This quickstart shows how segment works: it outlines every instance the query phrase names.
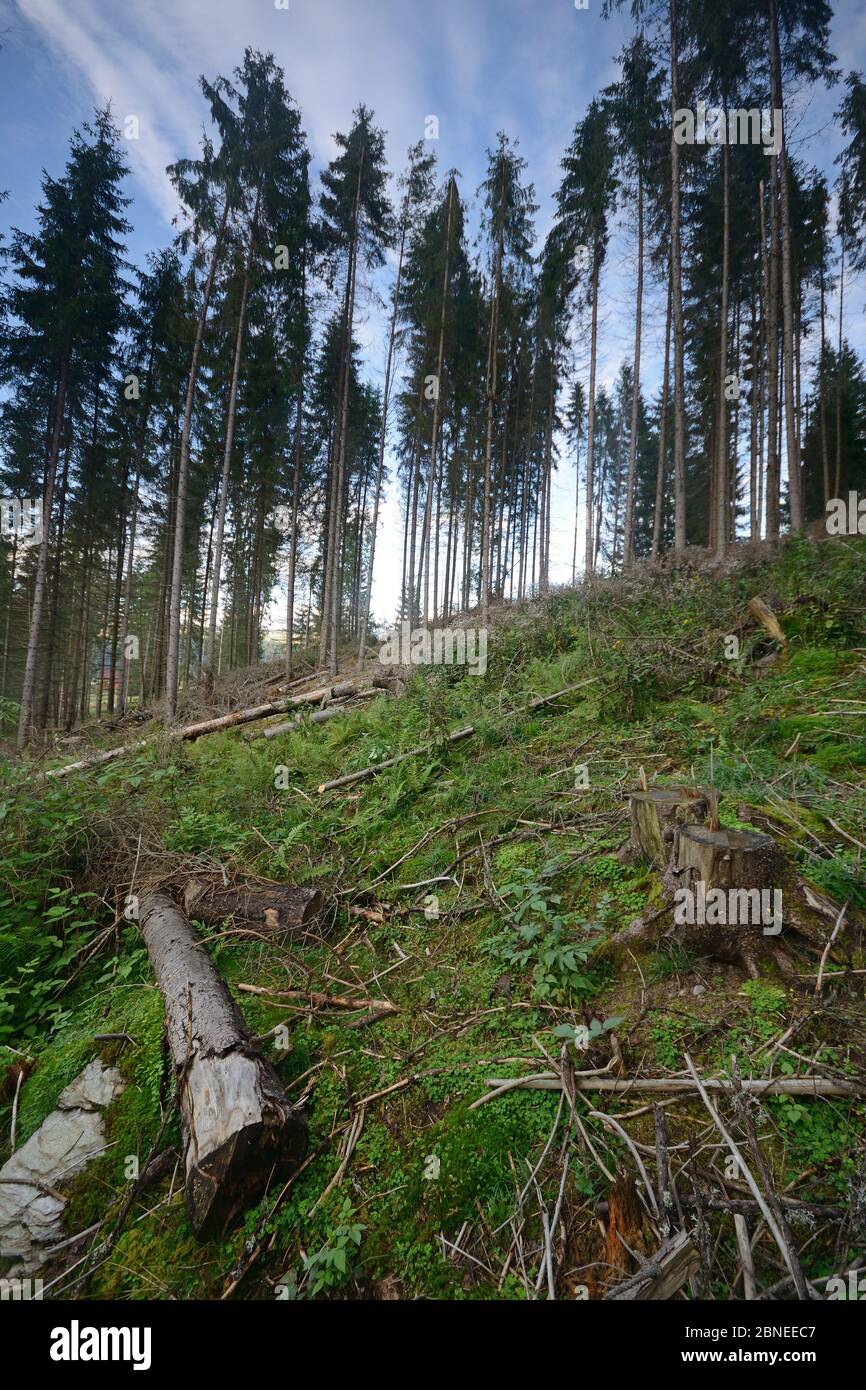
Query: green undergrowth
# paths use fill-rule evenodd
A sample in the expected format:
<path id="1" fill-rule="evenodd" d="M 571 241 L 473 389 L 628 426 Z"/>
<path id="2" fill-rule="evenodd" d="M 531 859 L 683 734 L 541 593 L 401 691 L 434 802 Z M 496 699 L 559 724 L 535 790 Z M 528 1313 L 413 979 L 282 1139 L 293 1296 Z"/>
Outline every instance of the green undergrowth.
<path id="1" fill-rule="evenodd" d="M 628 1069 L 682 1075 L 686 1052 L 705 1073 L 726 1074 L 733 1054 L 743 1074 L 801 1075 L 812 1057 L 840 1076 L 862 1076 L 866 1043 L 860 974 L 829 982 L 820 1010 L 763 964 L 757 981 L 682 946 L 661 928 L 657 945 L 614 956 L 603 948 L 617 929 L 662 904 L 657 875 L 616 857 L 628 831 L 625 794 L 640 778 L 718 788 L 724 825 L 770 828 L 801 875 L 838 903 L 866 909 L 862 848 L 866 802 L 866 642 L 866 545 L 796 543 L 728 578 L 643 574 L 556 594 L 529 614 L 514 610 L 493 633 L 484 677 L 446 668 L 414 678 L 399 701 L 377 700 L 343 718 L 264 742 L 236 730 L 175 746 L 164 739 L 89 776 L 48 784 L 26 763 L 0 773 L 0 1060 L 8 1070 L 23 1056 L 32 1070 L 19 1095 L 18 1142 L 33 1134 L 71 1078 L 97 1053 L 120 1068 L 126 1087 L 109 1114 L 107 1152 L 73 1183 L 69 1231 L 114 1218 L 134 1170 L 156 1143 L 178 1143 L 159 998 L 135 926 L 122 920 L 123 900 L 152 864 L 162 873 L 206 864 L 322 888 L 329 905 L 318 937 L 283 945 L 202 928 L 205 945 L 256 1037 L 287 1025 L 263 1044 L 292 1097 L 306 1105 L 311 1161 L 274 1210 L 275 1189 L 225 1241 L 200 1244 L 190 1234 L 179 1174 L 134 1203 L 112 1252 L 85 1285 L 89 1297 L 218 1297 L 249 1239 L 266 1246 L 234 1296 L 256 1298 L 363 1297 L 526 1298 L 511 1224 L 521 1200 L 528 1250 L 538 1229 L 537 1182 L 550 1209 L 564 1172 L 565 1293 L 594 1258 L 589 1229 L 615 1167 L 631 1163 L 622 1140 L 590 1111 L 633 1112 L 634 1098 L 586 1093 L 577 1108 L 592 1148 L 566 1137 L 568 1111 L 558 1090 L 515 1089 L 474 1110 L 490 1079 L 545 1072 L 565 1047 L 578 1071 L 607 1065 L 613 1034 Z M 863 1184 L 864 1107 L 861 1103 L 764 1098 L 757 1113 L 776 1182 L 813 1201 L 844 1201 Z M 240 984 L 386 997 L 400 1012 L 357 1025 L 362 1014 L 245 993 Z M 685 1095 L 668 1113 L 674 1143 L 709 1134 L 701 1103 Z M 318 785 L 423 744 L 428 750 L 362 783 L 320 795 Z M 757 593 L 779 614 L 789 641 L 779 654 L 744 606 Z M 342 1179 L 325 1197 L 359 1108 L 365 1117 Z M 653 1146 L 652 1110 L 624 1122 L 637 1142 Z M 826 1273 L 833 1232 L 809 1245 L 812 1273 Z M 858 931 L 844 938 L 845 964 L 865 968 Z M 510 715 L 530 700 L 586 683 L 531 713 Z M 477 737 L 447 749 L 447 732 L 469 722 Z M 8 1137 L 11 1094 L 8 1071 L 0 1133 Z M 791 1050 L 768 1051 L 792 1024 Z M 739 655 L 725 656 L 728 636 L 739 638 Z"/>

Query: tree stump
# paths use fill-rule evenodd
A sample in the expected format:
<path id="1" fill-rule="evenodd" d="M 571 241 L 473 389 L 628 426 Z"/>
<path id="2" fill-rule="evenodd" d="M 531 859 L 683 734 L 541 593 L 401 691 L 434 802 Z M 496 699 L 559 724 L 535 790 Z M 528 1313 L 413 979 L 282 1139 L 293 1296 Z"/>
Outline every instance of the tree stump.
<path id="1" fill-rule="evenodd" d="M 762 833 L 689 824 L 677 827 L 673 854 L 666 884 L 675 897 L 675 933 L 717 961 L 742 964 L 751 976 L 757 977 L 757 956 L 771 954 L 781 964 L 777 941 L 782 926 L 783 888 L 791 877 L 784 857 L 772 838 Z"/>
<path id="2" fill-rule="evenodd" d="M 175 1070 L 180 1108 L 187 1206 L 192 1227 L 199 1238 L 221 1238 L 251 1204 L 257 1201 L 272 1182 L 281 1182 L 295 1172 L 307 1149 L 307 1125 L 290 1104 L 276 1071 L 255 1047 L 237 1006 L 183 915 L 167 897 L 154 893 L 141 899 L 140 927 L 165 1006 L 166 1030 Z"/>
<path id="3" fill-rule="evenodd" d="M 702 880 L 708 887 L 759 889 L 780 888 L 787 871 L 784 857 L 773 839 L 764 833 L 722 828 L 714 831 L 705 825 L 690 823 L 679 827 L 676 839 L 675 866 L 678 875 L 690 884 Z"/>
<path id="4" fill-rule="evenodd" d="M 669 862 L 676 829 L 684 820 L 692 823 L 703 822 L 706 818 L 709 804 L 706 794 L 684 788 L 655 787 L 647 790 L 636 790 L 629 793 L 631 824 L 627 853 L 636 858 L 643 858 L 656 867 L 664 868 Z"/>

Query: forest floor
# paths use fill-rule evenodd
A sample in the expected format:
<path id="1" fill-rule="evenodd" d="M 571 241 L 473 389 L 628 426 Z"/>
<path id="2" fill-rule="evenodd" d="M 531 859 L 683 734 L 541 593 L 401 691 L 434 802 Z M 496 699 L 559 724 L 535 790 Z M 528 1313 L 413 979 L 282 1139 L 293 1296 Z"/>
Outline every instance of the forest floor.
<path id="1" fill-rule="evenodd" d="M 635 1152 L 653 1164 L 653 1097 L 579 1092 L 573 1110 L 559 1090 L 516 1088 L 474 1109 L 492 1079 L 548 1072 L 565 1050 L 578 1069 L 651 1077 L 686 1076 L 686 1053 L 702 1077 L 728 1076 L 733 1055 L 743 1076 L 866 1076 L 866 871 L 866 542 L 796 540 L 774 555 L 749 556 L 724 575 L 655 571 L 589 583 L 498 618 L 483 677 L 452 667 L 419 670 L 402 693 L 264 743 L 236 729 L 184 744 L 166 738 L 92 773 L 45 783 L 39 763 L 8 763 L 0 774 L 0 1160 L 8 1158 L 13 1099 L 24 1064 L 15 1122 L 19 1146 L 40 1125 L 69 1081 L 96 1055 L 118 1066 L 128 1085 L 108 1111 L 108 1150 L 72 1182 L 66 1231 L 111 1231 L 130 1190 L 128 1159 L 179 1142 L 159 996 L 137 928 L 121 916 L 126 894 L 206 865 L 321 888 L 328 906 L 314 931 L 287 944 L 201 927 L 211 958 L 284 1081 L 309 1118 L 309 1160 L 289 1188 L 274 1188 L 228 1238 L 200 1244 L 191 1233 L 176 1165 L 127 1210 L 108 1254 L 84 1241 L 59 1255 L 43 1274 L 54 1295 L 102 1298 L 457 1298 L 596 1297 L 638 1267 L 612 1229 L 638 1254 L 652 1254 L 659 1234 L 634 1198 Z M 664 904 L 658 873 L 617 857 L 628 834 L 628 795 L 644 770 L 649 784 L 717 788 L 723 826 L 769 829 L 800 876 L 849 913 L 815 991 L 821 949 L 793 953 L 799 986 L 764 961 L 757 978 L 686 946 L 661 913 L 655 938 L 626 952 L 606 949 L 616 930 Z M 795 1213 L 791 1231 L 808 1279 L 823 1280 L 866 1254 L 866 1102 L 765 1095 L 751 1109 L 776 1192 L 846 1214 Z M 677 1191 L 722 1201 L 749 1197 L 698 1094 L 664 1101 Z M 732 1216 L 705 1203 L 694 1237 L 702 1255 L 694 1291 L 719 1299 L 743 1297 Z M 240 984 L 386 999 L 398 1012 L 337 1010 L 238 990 Z M 751 1218 L 757 1287 L 793 1297 L 779 1249 Z M 320 784 L 424 743 L 431 749 L 354 786 L 320 794 Z M 262 671 L 218 692 L 212 709 L 257 701 Z M 778 647 L 745 608 L 757 594 L 776 612 L 788 641 Z M 506 720 L 507 711 L 592 677 L 591 683 L 536 710 Z M 599 1021 L 588 1050 L 568 1048 L 569 1029 Z M 470 721 L 478 736 L 448 748 L 446 733 Z M 728 636 L 739 636 L 739 657 L 725 657 Z M 728 1097 L 718 1107 L 734 1126 Z"/>

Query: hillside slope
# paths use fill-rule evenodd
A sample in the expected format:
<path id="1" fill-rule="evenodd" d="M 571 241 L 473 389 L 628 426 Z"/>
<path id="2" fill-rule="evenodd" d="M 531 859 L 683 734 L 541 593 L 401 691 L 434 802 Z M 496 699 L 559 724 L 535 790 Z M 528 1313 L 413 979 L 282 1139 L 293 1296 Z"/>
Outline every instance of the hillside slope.
<path id="1" fill-rule="evenodd" d="M 73 1181 L 64 1225 L 70 1235 L 100 1227 L 47 1265 L 54 1292 L 101 1298 L 238 1297 L 511 1298 L 600 1296 L 654 1250 L 660 1230 L 637 1200 L 638 1154 L 655 1174 L 655 1096 L 579 1091 L 572 1106 L 560 1088 L 516 1087 L 474 1110 L 491 1080 L 576 1070 L 642 1078 L 688 1077 L 686 1053 L 702 1078 L 729 1075 L 733 1055 L 743 1076 L 866 1077 L 863 926 L 866 909 L 866 543 L 798 541 L 721 576 L 647 572 L 560 593 L 496 627 L 484 677 L 447 667 L 419 672 L 403 694 L 263 744 L 231 731 L 183 745 L 165 740 L 92 774 L 48 785 L 26 764 L 3 770 L 0 858 L 0 1052 L 6 1071 L 0 1161 L 6 1160 L 14 1095 L 18 1144 L 36 1130 L 66 1086 L 95 1055 L 117 1066 L 128 1085 L 108 1111 L 108 1150 Z M 283 945 L 226 927 L 202 931 L 211 958 L 310 1124 L 309 1159 L 295 1182 L 271 1192 L 224 1241 L 198 1243 L 190 1232 L 175 1164 L 130 1206 L 130 1163 L 179 1140 L 162 1037 L 163 1009 L 136 926 L 123 920 L 125 896 L 211 866 L 322 888 L 328 907 L 312 933 Z M 783 975 L 768 956 L 751 979 L 739 965 L 701 955 L 673 925 L 658 872 L 618 854 L 628 836 L 628 796 L 644 771 L 648 784 L 717 789 L 723 826 L 769 830 L 795 873 L 846 914 L 815 990 L 829 919 L 810 947 L 783 934 L 792 969 Z M 770 1096 L 747 1103 L 776 1192 L 815 1206 L 788 1218 L 807 1278 L 827 1279 L 865 1249 L 864 1101 Z M 665 1099 L 671 1170 L 700 1259 L 691 1292 L 723 1299 L 744 1296 L 731 1202 L 752 1199 L 694 1090 Z M 794 1296 L 782 1255 L 764 1231 L 753 1243 L 757 1286 Z M 288 989 L 389 1001 L 399 1012 L 331 1008 L 273 994 Z M 321 795 L 320 784 L 422 744 L 429 750 L 357 784 Z M 758 594 L 780 618 L 787 642 L 775 644 L 745 607 Z M 610 942 L 617 931 L 642 914 L 652 938 L 628 950 Z M 747 1151 L 748 1119 L 724 1096 L 717 1103 Z M 585 685 L 524 715 L 507 717 L 517 706 L 585 681 Z M 446 733 L 471 721 L 476 737 L 447 747 Z M 592 1031 L 588 1049 L 573 1046 L 580 1024 Z"/>

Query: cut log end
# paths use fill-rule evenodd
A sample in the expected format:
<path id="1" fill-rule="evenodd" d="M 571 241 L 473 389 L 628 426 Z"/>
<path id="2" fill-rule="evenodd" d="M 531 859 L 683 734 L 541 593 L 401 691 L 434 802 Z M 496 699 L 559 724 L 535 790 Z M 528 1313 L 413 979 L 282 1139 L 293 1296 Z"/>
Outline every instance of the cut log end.
<path id="1" fill-rule="evenodd" d="M 272 1184 L 283 1182 L 296 1171 L 307 1150 L 307 1129 L 302 1119 L 290 1110 L 276 1075 L 265 1060 L 236 1054 L 224 1059 L 196 1059 L 191 1070 L 199 1075 L 189 1078 L 183 1108 L 191 1136 L 186 1158 L 186 1192 L 188 1216 L 197 1238 L 218 1240 L 234 1227 L 245 1211 L 262 1197 Z M 209 1105 L 221 1108 L 221 1114 L 211 1113 L 217 1125 L 207 1137 L 208 1151 L 199 1152 L 194 1136 L 193 1123 L 201 1124 L 202 1112 Z M 239 1088 L 245 1092 L 238 1114 Z"/>

